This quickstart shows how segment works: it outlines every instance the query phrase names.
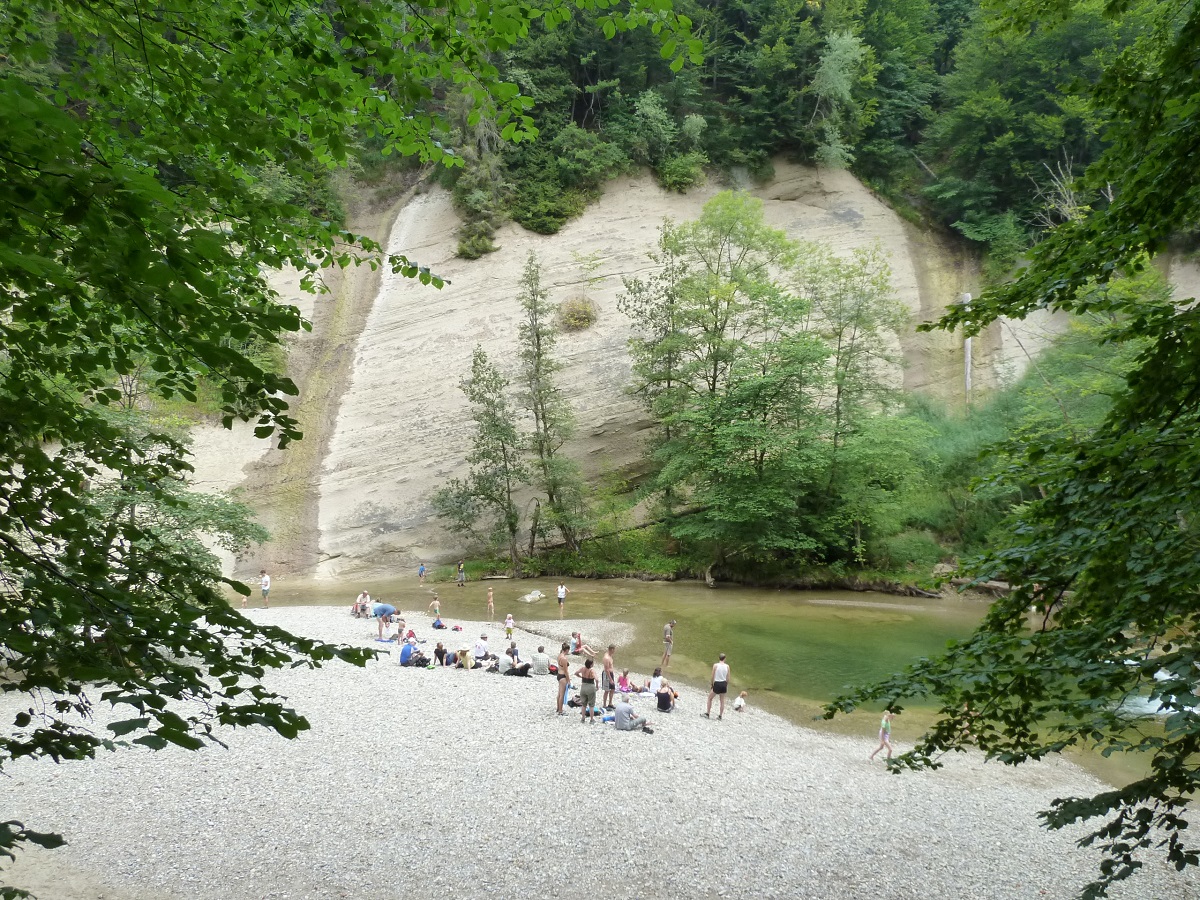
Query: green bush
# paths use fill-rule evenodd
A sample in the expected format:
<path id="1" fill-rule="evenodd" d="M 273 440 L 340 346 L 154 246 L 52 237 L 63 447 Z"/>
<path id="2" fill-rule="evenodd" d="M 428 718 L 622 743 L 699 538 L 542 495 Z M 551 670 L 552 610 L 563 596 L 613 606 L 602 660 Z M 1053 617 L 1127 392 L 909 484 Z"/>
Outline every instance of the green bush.
<path id="1" fill-rule="evenodd" d="M 597 320 L 597 310 L 592 300 L 586 296 L 578 295 L 564 300 L 560 305 L 558 311 L 558 317 L 561 328 L 566 331 L 581 331 L 591 326 Z"/>
<path id="2" fill-rule="evenodd" d="M 870 543 L 869 555 L 873 563 L 889 570 L 912 569 L 928 572 L 946 555 L 946 550 L 929 532 L 910 530 Z"/>
<path id="3" fill-rule="evenodd" d="M 708 157 L 701 151 L 693 151 L 668 158 L 657 168 L 656 173 L 661 184 L 667 190 L 683 193 L 704 181 L 703 167 L 708 163 Z"/>
<path id="4" fill-rule="evenodd" d="M 581 214 L 586 207 L 589 197 L 586 193 L 578 190 L 564 189 L 556 182 L 522 182 L 516 190 L 510 213 L 512 219 L 530 231 L 541 234 L 556 234 L 568 220 Z"/>
<path id="5" fill-rule="evenodd" d="M 459 234 L 460 239 L 457 249 L 457 254 L 460 258 L 471 259 L 477 259 L 500 248 L 494 242 L 494 230 L 489 222 L 483 221 L 466 222 L 460 229 Z"/>

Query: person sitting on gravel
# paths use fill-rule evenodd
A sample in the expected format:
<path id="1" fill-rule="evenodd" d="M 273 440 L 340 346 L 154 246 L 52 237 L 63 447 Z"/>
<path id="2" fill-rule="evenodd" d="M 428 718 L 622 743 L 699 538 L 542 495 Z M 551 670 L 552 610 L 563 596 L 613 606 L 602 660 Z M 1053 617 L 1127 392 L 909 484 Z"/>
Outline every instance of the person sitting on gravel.
<path id="1" fill-rule="evenodd" d="M 581 632 L 572 632 L 571 651 L 571 655 L 584 655 L 594 657 L 599 654 L 584 642 Z"/>
<path id="2" fill-rule="evenodd" d="M 475 645 L 473 653 L 476 663 L 481 665 L 496 658 L 495 654 L 490 653 L 488 647 L 486 634 L 481 634 L 480 638 Z"/>
<path id="3" fill-rule="evenodd" d="M 532 662 L 521 662 L 515 642 L 511 642 L 510 646 L 505 652 L 503 659 L 507 659 L 511 662 L 507 668 L 501 662 L 501 674 L 525 677 L 529 677 L 532 669 Z"/>
<path id="4" fill-rule="evenodd" d="M 648 733 L 653 733 L 646 717 L 637 717 L 627 694 L 617 698 L 614 716 L 614 724 L 616 729 L 622 731 L 631 731 L 639 728 Z"/>
<path id="5" fill-rule="evenodd" d="M 447 627 L 443 622 L 439 615 L 432 624 L 432 628 L 437 630 L 446 629 Z"/>
<path id="6" fill-rule="evenodd" d="M 383 634 L 385 626 L 390 626 L 392 623 L 392 618 L 397 612 L 396 608 L 390 604 L 378 603 L 373 605 L 372 610 L 372 615 L 378 618 L 378 640 L 384 640 Z"/>
<path id="7" fill-rule="evenodd" d="M 549 667 L 549 658 L 544 649 L 544 645 L 539 645 L 537 652 L 532 655 L 532 674 L 537 675 L 546 675 L 550 674 Z"/>
<path id="8" fill-rule="evenodd" d="M 435 650 L 434 651 L 434 657 L 436 664 L 443 667 L 449 664 L 447 661 L 448 654 L 442 643 L 443 642 L 438 642 Z"/>
<path id="9" fill-rule="evenodd" d="M 617 689 L 621 694 L 630 694 L 634 689 L 629 679 L 629 670 L 624 670 L 617 680 Z"/>
<path id="10" fill-rule="evenodd" d="M 661 712 L 668 713 L 673 711 L 675 707 L 675 696 L 668 682 L 663 680 L 660 685 L 659 689 L 656 693 L 657 709 Z"/>
<path id="11" fill-rule="evenodd" d="M 399 652 L 399 665 L 404 666 L 411 666 L 413 657 L 417 652 L 416 639 L 412 639 L 405 640 Z"/>
<path id="12" fill-rule="evenodd" d="M 468 649 L 465 647 L 457 651 L 456 668 L 469 670 L 475 667 L 474 657 Z"/>
<path id="13" fill-rule="evenodd" d="M 646 683 L 643 690 L 644 693 L 657 694 L 663 682 L 662 667 L 656 667 L 651 678 Z"/>
<path id="14" fill-rule="evenodd" d="M 371 613 L 371 599 L 369 593 L 364 589 L 352 604 L 352 615 L 356 618 L 363 618 L 370 617 Z"/>
<path id="15" fill-rule="evenodd" d="M 503 675 L 509 673 L 513 666 L 512 658 L 508 654 L 504 654 L 499 657 L 494 665 L 495 671 Z"/>

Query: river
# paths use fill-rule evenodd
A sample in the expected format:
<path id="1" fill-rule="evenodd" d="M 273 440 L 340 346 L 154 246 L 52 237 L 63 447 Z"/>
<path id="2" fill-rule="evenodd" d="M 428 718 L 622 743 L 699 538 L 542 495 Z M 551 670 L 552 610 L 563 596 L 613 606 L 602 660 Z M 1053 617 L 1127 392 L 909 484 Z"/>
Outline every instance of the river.
<path id="1" fill-rule="evenodd" d="M 900 597 L 872 592 L 779 590 L 722 585 L 710 589 L 700 582 L 646 582 L 630 579 L 588 580 L 568 579 L 567 619 L 610 619 L 634 625 L 634 643 L 617 649 L 616 666 L 648 674 L 661 660 L 663 624 L 676 619 L 674 651 L 667 676 L 705 688 L 718 653 L 725 652 L 731 668 L 731 692 L 748 691 L 748 701 L 807 727 L 863 735 L 866 751 L 872 748 L 879 706 L 828 721 L 819 718 L 821 706 L 850 687 L 895 673 L 918 658 L 940 653 L 949 642 L 967 637 L 986 612 L 985 602 L 954 596 L 936 599 Z M 364 587 L 374 600 L 390 602 L 402 610 L 427 610 L 431 588 L 438 590 L 444 620 L 486 621 L 486 590 L 493 588 L 497 623 L 509 613 L 539 632 L 544 629 L 535 622 L 558 618 L 554 579 L 501 579 L 469 582 L 463 589 L 446 582 L 421 586 L 412 575 L 401 578 L 366 578 L 335 588 L 328 583 L 275 578 L 271 593 L 271 605 L 349 605 Z M 1145 767 L 1135 761 L 1084 753 L 1072 754 L 1074 760 L 1110 783 L 1125 783 L 1140 775 Z M 915 740 L 933 720 L 933 709 L 915 702 L 895 721 L 894 732 L 901 745 Z M 536 589 L 546 596 L 537 603 L 525 603 L 517 599 Z"/>

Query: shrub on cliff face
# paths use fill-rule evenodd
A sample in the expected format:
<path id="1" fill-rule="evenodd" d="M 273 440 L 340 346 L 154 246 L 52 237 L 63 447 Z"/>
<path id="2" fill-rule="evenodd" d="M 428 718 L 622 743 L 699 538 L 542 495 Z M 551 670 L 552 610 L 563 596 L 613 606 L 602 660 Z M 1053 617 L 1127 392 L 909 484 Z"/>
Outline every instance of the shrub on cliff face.
<path id="1" fill-rule="evenodd" d="M 558 315 L 560 326 L 566 331 L 581 331 L 593 325 L 597 318 L 597 312 L 594 302 L 588 297 L 584 295 L 576 295 L 565 300 L 559 305 Z"/>

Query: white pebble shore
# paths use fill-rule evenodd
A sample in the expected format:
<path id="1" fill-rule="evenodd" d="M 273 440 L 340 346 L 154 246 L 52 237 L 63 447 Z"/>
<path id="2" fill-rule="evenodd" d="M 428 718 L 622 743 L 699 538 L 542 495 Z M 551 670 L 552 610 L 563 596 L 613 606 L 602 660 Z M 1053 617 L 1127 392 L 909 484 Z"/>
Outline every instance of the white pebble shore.
<path id="1" fill-rule="evenodd" d="M 1095 794 L 1103 784 L 1061 760 L 1010 769 L 968 753 L 948 757 L 942 770 L 893 776 L 866 755 L 876 746 L 873 733 L 858 739 L 811 731 L 759 710 L 703 719 L 704 693 L 684 687 L 675 714 L 658 715 L 648 699 L 634 703 L 656 726 L 652 735 L 554 715 L 554 678 L 511 678 L 480 672 L 399 668 L 375 635 L 375 621 L 354 620 L 342 607 L 248 610 L 250 618 L 308 636 L 385 650 L 366 670 L 338 663 L 270 673 L 266 680 L 310 720 L 313 729 L 291 742 L 261 728 L 225 733 L 228 750 L 125 750 L 80 763 L 21 762 L 8 767 L 0 788 L 3 817 L 65 835 L 68 848 L 29 854 L 11 874 L 29 879 L 43 900 L 217 898 L 224 900 L 296 900 L 300 898 L 489 897 L 790 898 L 887 900 L 907 898 L 1070 898 L 1095 874 L 1099 854 L 1074 846 L 1082 832 L 1047 832 L 1035 816 L 1056 797 Z M 582 629 L 591 646 L 628 641 L 630 627 L 617 622 L 533 622 L 540 635 L 518 630 L 515 639 L 526 657 L 542 642 L 550 652 L 573 630 Z M 1112 892 L 1118 898 L 1197 898 L 1200 878 L 1178 875 L 1151 856 L 1143 872 Z M 470 646 L 484 629 L 495 651 L 505 646 L 501 626 L 467 622 L 461 635 L 431 631 L 427 615 L 405 616 L 427 645 Z M 0 717 L 9 722 L 21 698 L 0 700 Z"/>

